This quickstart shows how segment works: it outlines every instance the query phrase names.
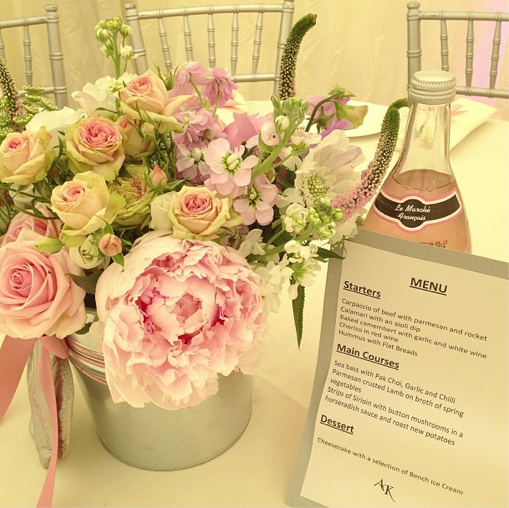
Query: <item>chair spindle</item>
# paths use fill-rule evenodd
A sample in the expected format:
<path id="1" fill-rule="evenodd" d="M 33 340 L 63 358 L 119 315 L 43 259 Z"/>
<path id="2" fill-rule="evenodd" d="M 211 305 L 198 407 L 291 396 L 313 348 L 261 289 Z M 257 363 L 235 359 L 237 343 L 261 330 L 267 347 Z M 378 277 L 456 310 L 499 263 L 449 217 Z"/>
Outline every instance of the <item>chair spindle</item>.
<path id="1" fill-rule="evenodd" d="M 165 25 L 162 17 L 158 17 L 159 36 L 161 41 L 161 45 L 163 56 L 164 61 L 167 72 L 171 72 L 170 71 L 172 67 L 172 62 L 170 52 L 170 48 L 167 39 L 167 35 Z"/>
<path id="2" fill-rule="evenodd" d="M 231 74 L 235 76 L 237 73 L 238 53 L 239 37 L 239 23 L 238 12 L 236 9 L 232 17 L 232 27 L 231 32 L 232 30 L 231 47 Z"/>
<path id="3" fill-rule="evenodd" d="M 474 48 L 474 22 L 470 17 L 467 22 L 466 52 L 466 64 L 465 71 L 466 87 L 471 87 L 472 85 L 473 68 Z M 472 12 L 469 12 L 469 16 L 471 16 Z"/>
<path id="4" fill-rule="evenodd" d="M 492 48 L 491 64 L 490 73 L 490 89 L 496 88 L 495 87 L 498 74 L 498 63 L 500 55 L 501 33 L 501 20 L 497 19 L 495 23 L 495 29 Z"/>
<path id="5" fill-rule="evenodd" d="M 449 71 L 449 56 L 448 37 L 447 24 L 445 19 L 442 19 L 441 22 L 440 41 L 441 39 L 441 69 L 445 71 Z"/>
<path id="6" fill-rule="evenodd" d="M 32 55 L 31 52 L 31 41 L 29 28 L 26 23 L 23 28 L 23 42 L 24 52 L 25 72 L 25 76 L 28 87 L 33 85 Z"/>
<path id="7" fill-rule="evenodd" d="M 187 13 L 187 8 L 185 8 L 185 12 L 183 18 L 183 30 L 184 34 L 185 44 L 186 57 L 188 61 L 194 61 L 193 54 L 193 50 L 191 30 L 189 21 L 189 17 Z"/>
<path id="8" fill-rule="evenodd" d="M 215 41 L 215 30 L 213 12 L 211 9 L 208 15 L 207 25 L 208 41 L 208 48 L 209 66 L 212 68 L 216 67 Z"/>
<path id="9" fill-rule="evenodd" d="M 255 33 L 253 49 L 252 66 L 252 74 L 256 74 L 260 57 L 260 50 L 262 38 L 263 24 L 263 7 L 261 4 L 260 9 L 261 9 L 258 15 L 255 29 Z"/>

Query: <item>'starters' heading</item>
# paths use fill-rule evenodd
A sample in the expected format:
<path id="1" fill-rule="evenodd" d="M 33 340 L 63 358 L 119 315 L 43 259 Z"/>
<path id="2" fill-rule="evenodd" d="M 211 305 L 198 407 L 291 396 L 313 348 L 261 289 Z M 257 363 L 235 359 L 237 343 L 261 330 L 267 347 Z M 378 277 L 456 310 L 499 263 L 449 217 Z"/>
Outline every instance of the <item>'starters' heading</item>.
<path id="1" fill-rule="evenodd" d="M 349 281 L 344 281 L 344 285 L 343 288 L 344 290 L 360 294 L 371 297 L 377 299 L 381 299 L 381 291 L 374 290 L 365 286 L 359 286 L 354 284 Z"/>

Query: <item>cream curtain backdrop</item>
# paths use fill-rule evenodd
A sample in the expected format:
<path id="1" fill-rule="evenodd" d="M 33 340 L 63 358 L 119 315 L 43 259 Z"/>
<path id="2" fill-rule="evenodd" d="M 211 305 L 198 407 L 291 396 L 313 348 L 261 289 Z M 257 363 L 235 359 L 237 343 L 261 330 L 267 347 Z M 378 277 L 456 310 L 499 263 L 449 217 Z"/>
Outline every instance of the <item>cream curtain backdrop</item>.
<path id="1" fill-rule="evenodd" d="M 295 21 L 308 12 L 317 14 L 317 25 L 306 36 L 302 44 L 297 67 L 297 92 L 299 96 L 324 95 L 337 83 L 355 94 L 358 99 L 385 105 L 406 95 L 406 0 L 295 0 Z M 113 73 L 112 63 L 99 51 L 99 43 L 95 40 L 94 27 L 97 20 L 119 15 L 124 17 L 124 0 L 2 0 L 0 19 L 9 19 L 44 13 L 44 6 L 52 3 L 58 6 L 67 83 L 69 92 L 79 89 L 88 81 L 93 82 L 101 76 Z M 421 0 L 421 10 L 491 11 L 507 10 L 507 0 Z M 9 66 L 19 87 L 24 84 L 22 42 L 21 32 L 15 37 L 10 29 L 3 34 Z M 451 70 L 462 80 L 465 61 L 465 25 L 458 29 L 451 24 L 449 30 Z M 46 38 L 33 28 L 34 84 L 41 83 L 49 76 Z M 440 68 L 438 23 L 425 24 L 423 68 Z M 493 25 L 486 24 L 476 29 L 477 52 L 474 74 L 490 66 L 490 48 L 493 35 Z M 136 0 L 138 10 L 174 7 L 241 3 L 241 0 Z M 185 59 L 184 44 L 180 20 L 168 30 L 173 62 L 177 63 Z M 231 29 L 231 17 L 217 19 L 216 32 L 219 41 L 221 31 L 225 31 L 228 42 L 218 47 L 218 65 L 229 66 L 229 41 Z M 262 45 L 262 57 L 273 57 L 273 46 L 279 28 L 278 21 L 266 14 L 263 36 L 268 38 Z M 248 99 L 269 99 L 272 89 L 269 83 L 241 84 L 240 92 Z M 163 67 L 163 62 L 156 25 L 145 38 L 149 60 Z M 508 88 L 508 47 L 506 30 L 501 48 L 502 66 L 499 86 Z M 497 118 L 508 120 L 508 100 L 477 99 L 498 108 Z M 193 28 L 194 46 L 206 43 L 206 31 Z M 251 46 L 243 45 L 241 38 L 240 50 L 250 54 Z M 474 86 L 487 86 L 486 79 L 474 82 Z M 196 51 L 195 59 L 205 58 L 200 52 Z M 271 3 L 275 0 L 254 0 L 263 3 Z M 225 55 L 227 61 L 220 61 L 221 55 Z"/>

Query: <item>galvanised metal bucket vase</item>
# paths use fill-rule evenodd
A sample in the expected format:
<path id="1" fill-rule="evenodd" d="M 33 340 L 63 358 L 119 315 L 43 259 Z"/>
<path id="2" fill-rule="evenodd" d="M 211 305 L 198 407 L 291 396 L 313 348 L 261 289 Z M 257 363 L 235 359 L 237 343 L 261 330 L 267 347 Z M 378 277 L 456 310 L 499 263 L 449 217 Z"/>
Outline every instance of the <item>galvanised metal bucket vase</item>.
<path id="1" fill-rule="evenodd" d="M 253 377 L 236 372 L 228 376 L 220 376 L 218 393 L 191 408 L 172 410 L 163 409 L 148 403 L 144 408 L 135 408 L 126 403 L 113 403 L 105 377 L 104 360 L 101 350 L 102 338 L 93 335 L 93 328 L 87 333 L 68 337 L 67 341 L 70 351 L 70 358 L 85 399 L 93 418 L 98 436 L 104 447 L 119 460 L 135 467 L 151 470 L 175 470 L 189 468 L 213 459 L 227 450 L 239 439 L 248 424 L 251 413 L 251 401 Z"/>

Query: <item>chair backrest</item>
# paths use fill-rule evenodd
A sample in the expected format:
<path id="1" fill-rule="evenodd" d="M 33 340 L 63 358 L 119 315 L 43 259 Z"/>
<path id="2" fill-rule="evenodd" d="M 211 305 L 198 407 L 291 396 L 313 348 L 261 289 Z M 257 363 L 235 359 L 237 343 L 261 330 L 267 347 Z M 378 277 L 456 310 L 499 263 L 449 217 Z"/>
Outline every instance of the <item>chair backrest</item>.
<path id="1" fill-rule="evenodd" d="M 24 84 L 30 86 L 43 86 L 45 94 L 53 94 L 55 103 L 59 109 L 68 105 L 67 89 L 64 69 L 63 56 L 60 37 L 59 22 L 56 5 L 46 5 L 46 15 L 26 17 L 22 18 L 7 20 L 0 20 L 0 56 L 9 64 L 9 60 L 5 53 L 5 46 L 2 37 L 2 33 L 7 29 L 23 27 L 23 45 L 25 68 L 25 75 L 26 81 Z M 52 84 L 45 86 L 41 83 L 33 82 L 32 55 L 32 41 L 30 31 L 30 26 L 46 24 L 49 53 L 49 58 L 51 66 L 52 80 Z"/>
<path id="2" fill-rule="evenodd" d="M 274 82 L 274 93 L 278 92 L 279 68 L 284 45 L 292 27 L 294 8 L 294 0 L 281 0 L 278 4 L 223 5 L 219 6 L 187 7 L 141 11 L 137 11 L 135 3 L 125 3 L 127 24 L 132 28 L 131 41 L 136 73 L 141 74 L 149 68 L 141 24 L 145 21 L 157 19 L 158 23 L 158 28 L 166 71 L 170 72 L 173 63 L 170 52 L 164 18 L 182 18 L 182 29 L 176 24 L 172 24 L 172 30 L 184 35 L 186 60 L 193 61 L 193 44 L 191 30 L 191 17 L 206 16 L 207 39 L 202 35 L 202 40 L 207 40 L 208 50 L 208 63 L 210 67 L 220 66 L 228 68 L 235 82 Z M 237 67 L 239 56 L 239 15 L 258 12 L 254 29 L 253 47 L 250 73 L 237 73 Z M 277 46 L 274 51 L 275 59 L 269 72 L 258 72 L 258 68 L 265 14 L 271 14 L 278 15 L 280 19 Z M 217 59 L 216 50 L 216 40 L 215 15 L 231 14 L 230 60 L 221 54 Z"/>
<path id="3" fill-rule="evenodd" d="M 464 21 L 466 26 L 466 48 L 465 85 L 458 85 L 456 89 L 458 94 L 470 96 L 509 98 L 509 90 L 497 88 L 497 81 L 500 59 L 500 48 L 502 36 L 502 23 L 509 22 L 509 13 L 497 12 L 459 12 L 437 11 L 419 11 L 419 2 L 412 2 L 407 5 L 407 23 L 408 31 L 407 36 L 408 84 L 415 71 L 421 70 L 421 21 L 440 21 L 441 61 L 441 69 L 449 71 L 449 54 L 447 21 Z M 489 72 L 489 76 L 485 76 L 487 84 L 489 79 L 489 87 L 472 87 L 472 81 L 474 70 L 474 22 L 478 27 L 477 22 L 482 23 L 491 22 L 494 28 L 493 33 L 491 57 L 491 66 Z"/>

